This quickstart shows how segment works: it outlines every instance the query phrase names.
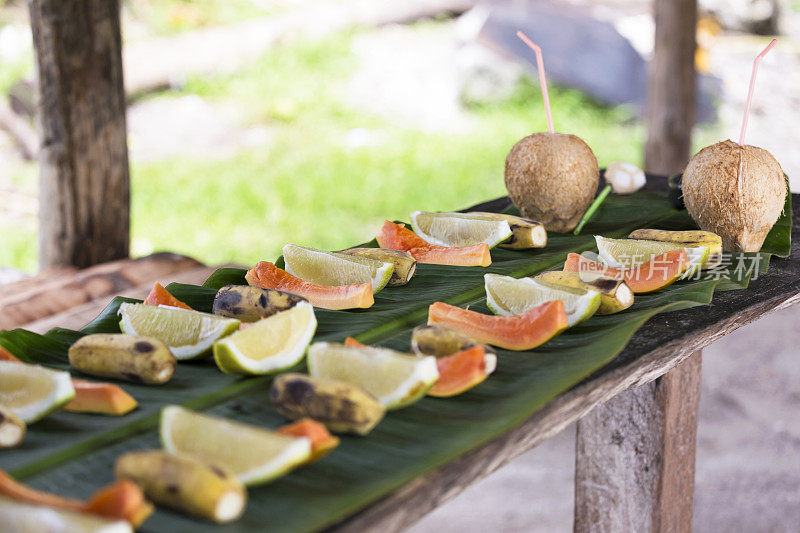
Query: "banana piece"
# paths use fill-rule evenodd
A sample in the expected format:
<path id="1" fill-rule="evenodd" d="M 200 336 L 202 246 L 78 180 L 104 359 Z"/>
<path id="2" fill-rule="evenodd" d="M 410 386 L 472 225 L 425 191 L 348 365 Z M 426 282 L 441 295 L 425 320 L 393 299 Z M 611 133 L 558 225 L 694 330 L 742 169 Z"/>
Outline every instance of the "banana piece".
<path id="1" fill-rule="evenodd" d="M 26 433 L 26 424 L 7 407 L 0 405 L 0 449 L 14 447 L 21 443 Z"/>
<path id="2" fill-rule="evenodd" d="M 219 289 L 214 299 L 212 311 L 215 315 L 238 319 L 242 322 L 255 322 L 293 307 L 300 302 L 308 302 L 305 298 L 289 292 L 246 285 L 226 285 Z"/>
<path id="3" fill-rule="evenodd" d="M 383 248 L 355 247 L 339 251 L 338 253 L 359 257 L 379 260 L 379 261 L 392 263 L 394 267 L 392 275 L 387 285 L 390 286 L 398 286 L 407 284 L 414 275 L 416 271 L 416 260 L 409 253 L 402 251 Z"/>
<path id="4" fill-rule="evenodd" d="M 412 333 L 411 342 L 411 348 L 413 353 L 426 356 L 445 357 L 475 346 L 482 346 L 487 354 L 492 354 L 496 356 L 495 350 L 487 345 L 481 344 L 467 336 L 443 326 L 431 325 L 422 325 L 415 328 Z"/>
<path id="5" fill-rule="evenodd" d="M 481 212 L 469 212 L 469 214 L 475 214 L 495 220 L 504 220 L 508 222 L 512 232 L 512 236 L 498 246 L 502 248 L 515 249 L 542 248 L 546 246 L 547 240 L 547 235 L 545 227 L 539 222 L 529 219 L 501 213 Z"/>
<path id="6" fill-rule="evenodd" d="M 158 450 L 128 452 L 116 460 L 114 470 L 117 479 L 130 479 L 141 487 L 147 497 L 155 503 L 187 514 L 219 523 L 225 523 L 238 519 L 244 511 L 247 500 L 246 489 L 235 477 L 218 467 L 210 465 L 185 455 L 174 455 Z"/>
<path id="7" fill-rule="evenodd" d="M 709 269 L 719 265 L 722 261 L 722 240 L 720 236 L 708 231 L 696 230 L 674 231 L 651 229 L 638 229 L 631 233 L 627 238 L 635 239 L 685 244 L 689 246 L 705 246 L 709 248 L 709 256 L 707 262 L 701 267 L 704 269 Z"/>
<path id="8" fill-rule="evenodd" d="M 75 369 L 93 376 L 119 379 L 151 385 L 164 383 L 170 380 L 177 367 L 177 362 L 167 346 L 160 340 L 149 337 L 140 337 L 124 334 L 92 334 L 81 338 L 69 348 L 68 355 L 70 363 Z"/>
<path id="9" fill-rule="evenodd" d="M 273 380 L 270 396 L 271 402 L 279 413 L 292 420 L 305 417 L 309 417 L 325 425 L 333 432 L 350 433 L 366 435 L 381 421 L 385 413 L 385 409 L 379 401 L 364 390 L 346 383 L 328 379 L 318 378 L 296 373 L 287 373 L 279 376 Z"/>
<path id="10" fill-rule="evenodd" d="M 585 281 L 581 278 L 581 274 L 576 272 L 548 271 L 537 275 L 534 279 L 543 283 L 557 288 L 564 286 L 598 291 L 601 295 L 601 304 L 596 314 L 601 315 L 613 314 L 628 308 L 633 304 L 634 298 L 633 292 L 624 281 L 608 277 L 599 276 L 594 279 Z"/>

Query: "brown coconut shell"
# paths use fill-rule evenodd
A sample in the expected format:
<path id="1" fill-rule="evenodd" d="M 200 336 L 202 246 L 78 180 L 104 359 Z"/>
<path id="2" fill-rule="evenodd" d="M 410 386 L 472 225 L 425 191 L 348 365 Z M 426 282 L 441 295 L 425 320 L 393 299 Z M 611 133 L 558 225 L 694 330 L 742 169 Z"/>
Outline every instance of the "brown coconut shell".
<path id="1" fill-rule="evenodd" d="M 548 231 L 568 232 L 576 226 L 595 196 L 599 181 L 599 166 L 591 149 L 581 138 L 570 134 L 541 132 L 527 136 L 515 144 L 506 158 L 505 167 L 505 182 L 510 198 L 524 216 L 540 221 Z"/>
<path id="2" fill-rule="evenodd" d="M 729 139 L 704 148 L 690 160 L 683 174 L 682 183 L 683 196 L 688 212 L 702 229 L 718 234 L 722 239 L 723 251 L 736 251 L 753 252 L 759 251 L 768 233 L 782 213 L 787 191 L 786 181 L 780 165 L 768 151 L 754 146 L 740 145 Z"/>

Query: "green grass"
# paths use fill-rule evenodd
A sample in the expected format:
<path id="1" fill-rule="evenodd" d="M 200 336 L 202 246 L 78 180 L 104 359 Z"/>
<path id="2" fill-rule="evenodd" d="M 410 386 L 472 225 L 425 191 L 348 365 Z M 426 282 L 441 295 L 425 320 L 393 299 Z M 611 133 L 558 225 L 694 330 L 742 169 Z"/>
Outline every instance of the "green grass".
<path id="1" fill-rule="evenodd" d="M 138 254 L 166 248 L 188 254 L 210 263 L 234 261 L 245 264 L 275 257 L 285 242 L 335 249 L 373 238 L 384 219 L 405 219 L 411 210 L 451 210 L 504 194 L 503 169 L 505 154 L 520 137 L 545 128 L 540 92 L 530 81 L 521 85 L 512 99 L 500 104 L 471 107 L 475 128 L 458 134 L 426 133 L 398 126 L 381 117 L 364 115 L 342 103 L 346 82 L 355 65 L 349 51 L 351 36 L 343 35 L 322 42 L 285 47 L 268 54 L 236 76 L 189 80 L 185 91 L 219 102 L 235 101 L 247 109 L 251 122 L 270 126 L 271 140 L 267 145 L 241 151 L 236 156 L 221 160 L 173 159 L 133 167 L 133 251 Z M 641 164 L 643 128 L 631 122 L 627 111 L 600 107 L 576 91 L 555 89 L 550 92 L 558 129 L 579 134 L 593 147 L 602 165 L 619 158 Z M 343 142 L 348 132 L 356 127 L 379 131 L 382 144 L 351 149 Z"/>
<path id="2" fill-rule="evenodd" d="M 229 24 L 243 21 L 250 18 L 272 14 L 279 10 L 277 6 L 260 7 L 258 2 L 250 0 L 127 0 L 124 4 L 125 10 L 134 18 L 145 25 L 152 35 L 168 35 L 215 25 Z"/>

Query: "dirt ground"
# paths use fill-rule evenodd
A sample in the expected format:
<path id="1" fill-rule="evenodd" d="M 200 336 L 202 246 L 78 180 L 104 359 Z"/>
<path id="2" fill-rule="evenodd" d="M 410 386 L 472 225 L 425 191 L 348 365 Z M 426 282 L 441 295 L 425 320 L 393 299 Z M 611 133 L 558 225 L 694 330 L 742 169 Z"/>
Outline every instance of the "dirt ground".
<path id="1" fill-rule="evenodd" d="M 703 380 L 698 431 L 694 528 L 698 532 L 726 531 L 730 533 L 797 532 L 800 527 L 800 364 L 800 335 L 796 325 L 800 323 L 800 305 L 769 316 L 738 330 L 703 351 Z M 491 531 L 516 532 L 564 532 L 572 530 L 575 425 L 520 457 L 434 512 L 409 529 L 410 533 L 478 532 Z"/>

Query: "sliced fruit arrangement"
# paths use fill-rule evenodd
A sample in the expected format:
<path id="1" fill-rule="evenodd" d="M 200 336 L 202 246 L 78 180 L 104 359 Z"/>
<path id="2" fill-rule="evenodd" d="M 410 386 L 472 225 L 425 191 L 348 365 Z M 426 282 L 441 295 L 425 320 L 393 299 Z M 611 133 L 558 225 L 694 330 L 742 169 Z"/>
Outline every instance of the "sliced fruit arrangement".
<path id="1" fill-rule="evenodd" d="M 286 310 L 255 322 L 252 326 L 224 338 L 213 345 L 214 358 L 219 368 L 225 373 L 254 374 L 270 374 L 290 368 L 302 360 L 316 330 L 317 322 L 313 307 L 310 303 L 303 301 Z"/>
<path id="2" fill-rule="evenodd" d="M 547 240 L 547 234 L 544 225 L 537 221 L 530 219 L 501 213 L 479 212 L 470 212 L 466 214 L 497 220 L 503 220 L 507 221 L 512 232 L 511 237 L 499 244 L 499 247 L 510 249 L 519 249 L 542 248 L 546 246 Z"/>
<path id="3" fill-rule="evenodd" d="M 98 516 L 116 520 L 123 520 L 135 528 L 141 525 L 153 512 L 153 505 L 146 500 L 142 491 L 136 484 L 125 480 L 115 482 L 95 492 L 87 501 L 83 501 L 64 497 L 34 489 L 15 480 L 5 472 L 0 469 L 0 496 L 18 505 L 28 504 L 34 506 L 47 508 L 53 511 L 53 516 L 57 516 L 56 510 L 75 512 L 81 515 Z M 53 529 L 31 529 L 22 531 L 54 531 Z M 7 523 L 0 521 L 3 525 Z M 79 529 L 73 531 L 83 531 Z"/>
<path id="4" fill-rule="evenodd" d="M 0 449 L 14 447 L 20 444 L 24 438 L 26 431 L 26 425 L 10 408 L 0 405 Z"/>
<path id="5" fill-rule="evenodd" d="M 497 246 L 512 249 L 540 248 L 546 246 L 547 236 L 544 225 L 532 220 L 505 214 L 481 212 L 440 212 L 436 213 L 417 211 L 410 215 L 412 227 L 415 233 L 430 244 L 446 246 L 468 246 L 485 242 L 490 248 Z"/>
<path id="6" fill-rule="evenodd" d="M 501 219 L 494 219 L 469 214 L 457 213 L 437 213 L 422 211 L 416 211 L 410 214 L 411 225 L 414 232 L 427 243 L 440 246 L 455 247 L 469 246 L 484 243 L 492 248 L 505 241 L 513 235 L 508 221 Z"/>
<path id="7" fill-rule="evenodd" d="M 412 255 L 404 251 L 382 248 L 356 247 L 343 250 L 337 253 L 353 256 L 372 259 L 393 264 L 393 272 L 386 286 L 402 286 L 409 282 L 416 272 L 416 261 Z"/>
<path id="8" fill-rule="evenodd" d="M 675 243 L 690 246 L 704 246 L 709 248 L 709 255 L 703 266 L 706 270 L 719 265 L 722 260 L 722 238 L 718 235 L 708 231 L 697 230 L 677 231 L 673 231 L 653 229 L 639 229 L 632 232 L 628 237 L 630 239 Z"/>
<path id="9" fill-rule="evenodd" d="M 68 372 L 51 370 L 41 366 L 24 364 L 8 361 L 0 361 L 0 403 L 15 414 L 19 419 L 27 424 L 33 423 L 50 413 L 60 408 L 72 399 L 75 393 L 70 376 Z"/>
<path id="10" fill-rule="evenodd" d="M 578 272 L 582 278 L 590 280 L 599 275 L 623 280 L 635 294 L 650 293 L 661 289 L 671 284 L 680 278 L 689 266 L 689 260 L 685 250 L 681 248 L 655 257 L 648 262 L 632 268 L 619 268 L 611 267 L 574 253 L 569 253 L 564 266 L 565 271 Z"/>
<path id="11" fill-rule="evenodd" d="M 452 329 L 478 341 L 510 350 L 529 350 L 541 345 L 560 333 L 569 326 L 564 304 L 559 300 L 547 302 L 520 315 L 508 316 L 490 316 L 440 302 L 436 302 L 429 307 L 428 324 L 443 326 Z"/>
<path id="12" fill-rule="evenodd" d="M 153 337 L 164 343 L 177 360 L 194 359 L 210 355 L 213 342 L 238 330 L 240 322 L 237 320 L 191 310 L 187 310 L 170 307 L 142 304 L 122 303 L 119 309 L 121 332 L 138 337 Z"/>
<path id="13" fill-rule="evenodd" d="M 601 296 L 599 292 L 591 289 L 562 287 L 558 288 L 542 284 L 532 278 L 516 278 L 494 274 L 485 274 L 485 289 L 487 297 L 487 305 L 495 314 L 505 316 L 522 314 L 535 307 L 549 301 L 559 300 L 563 302 L 568 320 L 568 328 L 576 325 L 591 317 L 599 308 L 601 301 Z"/>
<path id="14" fill-rule="evenodd" d="M 428 393 L 429 396 L 448 397 L 463 393 L 480 384 L 497 368 L 497 356 L 493 349 L 453 330 L 440 326 L 422 325 L 412 331 L 411 344 L 412 352 L 420 355 L 436 357 L 440 378 Z"/>
<path id="15" fill-rule="evenodd" d="M 372 287 L 373 294 L 384 288 L 392 276 L 394 268 L 394 263 L 381 261 L 375 259 L 313 249 L 290 244 L 286 244 L 282 249 L 285 265 L 285 270 L 290 274 L 310 283 L 327 286 L 337 286 L 369 283 Z"/>
<path id="16" fill-rule="evenodd" d="M 367 283 L 336 286 L 326 286 L 304 281 L 275 266 L 271 262 L 261 261 L 247 272 L 245 277 L 249 285 L 270 289 L 276 289 L 296 294 L 305 298 L 316 307 L 334 310 L 371 307 L 374 302 L 372 287 L 371 283 Z"/>
<path id="17" fill-rule="evenodd" d="M 361 388 L 374 396 L 387 409 L 395 409 L 406 406 L 422 397 L 433 385 L 439 377 L 435 357 L 420 357 L 383 348 L 363 347 L 348 347 L 342 344 L 320 342 L 310 345 L 308 356 L 309 373 L 314 377 L 330 379 L 342 381 Z"/>
<path id="18" fill-rule="evenodd" d="M 439 372 L 439 378 L 427 392 L 427 396 L 438 397 L 450 397 L 463 393 L 481 383 L 496 369 L 497 359 L 496 354 L 487 346 L 477 343 L 454 331 L 438 326 L 419 326 L 412 335 L 412 350 L 418 355 L 431 355 L 436 357 L 437 368 Z M 417 343 L 420 337 L 424 337 L 423 346 L 433 347 L 433 353 L 424 353 L 419 351 L 419 343 L 414 350 L 414 335 L 417 335 Z M 345 346 L 365 347 L 365 345 L 348 336 L 345 340 Z M 416 333 L 421 327 L 423 333 Z"/>
<path id="19" fill-rule="evenodd" d="M 690 246 L 668 242 L 630 239 L 610 239 L 600 236 L 595 236 L 600 258 L 606 265 L 619 268 L 633 268 L 651 261 L 655 257 L 671 251 L 683 249 L 689 258 L 689 265 L 682 277 L 687 278 L 706 266 L 709 256 L 709 246 Z"/>
<path id="20" fill-rule="evenodd" d="M 226 523 L 238 519 L 245 510 L 247 499 L 247 493 L 243 484 L 234 476 L 219 466 L 205 463 L 198 459 L 184 455 L 177 455 L 158 450 L 146 450 L 126 453 L 116 459 L 114 469 L 116 477 L 121 480 L 130 480 L 137 484 L 153 502 L 186 514 L 218 523 Z M 213 438 L 213 435 L 204 435 L 204 438 Z"/>
<path id="21" fill-rule="evenodd" d="M 303 418 L 293 423 L 288 424 L 275 430 L 278 434 L 307 439 L 311 442 L 311 456 L 305 464 L 309 464 L 318 461 L 329 453 L 340 444 L 340 439 L 332 435 L 324 425 L 310 418 Z"/>
<path id="22" fill-rule="evenodd" d="M 385 221 L 380 233 L 377 237 L 378 244 L 383 248 L 393 249 L 407 252 L 411 255 L 420 263 L 424 263 L 459 266 L 488 266 L 492 263 L 488 244 L 483 243 L 461 247 L 449 247 L 430 244 L 403 225 Z"/>
<path id="23" fill-rule="evenodd" d="M 623 280 L 599 275 L 584 280 L 578 272 L 556 271 L 549 271 L 538 274 L 534 279 L 544 285 L 556 288 L 574 288 L 597 291 L 601 297 L 600 303 L 596 315 L 606 315 L 615 313 L 630 307 L 634 301 L 634 295 L 630 288 Z"/>
<path id="24" fill-rule="evenodd" d="M 365 436 L 381 421 L 385 413 L 385 408 L 375 397 L 358 386 L 339 380 L 314 377 L 296 373 L 287 373 L 274 378 L 270 392 L 270 401 L 277 411 L 288 419 L 293 420 L 307 417 L 325 425 L 330 430 L 337 433 L 352 433 Z"/>
<path id="25" fill-rule="evenodd" d="M 192 309 L 191 307 L 176 298 L 161 285 L 159 283 L 155 283 L 151 291 L 144 301 L 145 304 L 157 306 L 162 305 L 190 310 Z"/>
<path id="26" fill-rule="evenodd" d="M 99 383 L 73 379 L 72 383 L 75 390 L 75 397 L 64 406 L 64 410 L 74 412 L 110 415 L 117 416 L 123 415 L 135 409 L 138 405 L 135 399 L 120 387 L 116 385 L 107 383 Z"/>
<path id="27" fill-rule="evenodd" d="M 312 444 L 310 439 L 279 434 L 270 430 L 192 411 L 173 405 L 162 409 L 160 423 L 160 436 L 164 449 L 171 454 L 192 457 L 210 465 L 219 466 L 248 486 L 266 483 L 283 475 L 298 466 L 308 462 L 312 453 Z"/>
<path id="28" fill-rule="evenodd" d="M 120 334 L 91 334 L 81 338 L 69 348 L 68 355 L 72 367 L 86 374 L 99 377 L 113 378 L 151 385 L 163 384 L 170 380 L 177 368 L 177 361 L 168 347 L 157 338 Z"/>
<path id="29" fill-rule="evenodd" d="M 308 300 L 295 294 L 278 290 L 245 285 L 226 285 L 219 289 L 213 301 L 212 314 L 237 319 L 244 323 L 252 323 L 289 309 L 301 302 L 308 302 Z"/>

